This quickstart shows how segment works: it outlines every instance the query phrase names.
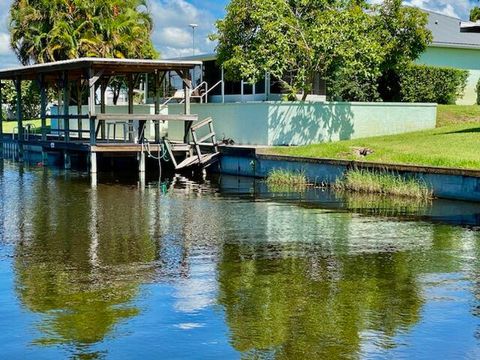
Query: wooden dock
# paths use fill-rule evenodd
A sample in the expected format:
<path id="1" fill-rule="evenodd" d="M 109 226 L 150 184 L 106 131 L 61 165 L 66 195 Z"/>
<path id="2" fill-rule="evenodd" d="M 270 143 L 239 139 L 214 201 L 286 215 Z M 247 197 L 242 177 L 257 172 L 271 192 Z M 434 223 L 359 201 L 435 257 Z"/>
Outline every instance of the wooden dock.
<path id="1" fill-rule="evenodd" d="M 70 167 L 70 157 L 73 153 L 86 157 L 90 172 L 94 174 L 98 171 L 97 154 L 109 154 L 117 156 L 137 156 L 139 173 L 145 173 L 145 156 L 162 158 L 168 155 L 177 170 L 195 166 L 200 168 L 208 166 L 218 158 L 219 153 L 211 118 L 198 122 L 198 116 L 190 113 L 190 104 L 192 93 L 191 69 L 202 63 L 191 61 L 172 61 L 86 58 L 16 68 L 0 71 L 0 83 L 5 80 L 13 81 L 17 91 L 17 103 L 16 110 L 17 130 L 16 134 L 3 134 L 1 106 L 0 111 L 0 151 L 13 144 L 17 152 L 19 162 L 23 160 L 24 149 L 34 147 L 40 149 L 45 160 L 47 152 L 60 152 L 63 156 L 66 169 Z M 23 81 L 36 81 L 40 89 L 41 100 L 40 107 L 41 128 L 39 134 L 31 133 L 29 128 L 23 125 L 21 89 Z M 184 95 L 184 113 L 177 115 L 168 115 L 160 113 L 170 99 L 162 104 L 160 90 L 168 72 L 174 72 L 182 79 Z M 153 78 L 154 88 L 154 114 L 134 114 L 134 87 L 144 73 Z M 106 113 L 106 92 L 111 81 L 122 77 L 128 87 L 128 113 Z M 160 136 L 160 124 L 182 121 L 184 130 L 183 139 L 175 141 Z M 53 89 L 62 94 L 58 100 L 58 114 L 47 114 L 47 89 Z M 47 118 L 61 122 L 63 127 L 49 130 L 46 125 Z M 150 140 L 145 137 L 146 123 L 153 123 L 154 135 Z M 87 97 L 88 113 L 82 113 L 82 100 Z M 121 127 L 123 136 L 119 138 L 116 129 Z M 76 105 L 76 114 L 71 114 L 71 106 Z M 83 120 L 88 121 L 88 126 L 84 125 Z M 202 136 L 197 135 L 202 128 Z"/>

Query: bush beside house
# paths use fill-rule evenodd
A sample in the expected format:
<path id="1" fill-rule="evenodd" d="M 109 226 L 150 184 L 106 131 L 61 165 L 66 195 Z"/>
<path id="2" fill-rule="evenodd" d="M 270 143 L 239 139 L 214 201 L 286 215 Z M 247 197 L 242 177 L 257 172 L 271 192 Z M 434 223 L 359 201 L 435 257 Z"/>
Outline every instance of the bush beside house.
<path id="1" fill-rule="evenodd" d="M 400 95 L 401 101 L 408 102 L 430 102 L 442 104 L 454 104 L 458 98 L 462 95 L 466 86 L 469 71 L 452 68 L 421 65 L 410 65 L 403 70 L 399 75 Z"/>
<path id="2" fill-rule="evenodd" d="M 480 105 L 480 78 L 479 81 L 478 81 L 476 86 L 477 98 L 476 104 L 479 105 Z"/>

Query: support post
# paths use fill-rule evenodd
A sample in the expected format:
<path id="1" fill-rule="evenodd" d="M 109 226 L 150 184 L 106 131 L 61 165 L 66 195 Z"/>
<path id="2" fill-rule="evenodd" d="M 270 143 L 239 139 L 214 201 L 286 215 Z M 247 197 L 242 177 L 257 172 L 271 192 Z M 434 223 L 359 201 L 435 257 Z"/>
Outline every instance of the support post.
<path id="1" fill-rule="evenodd" d="M 145 173 L 146 164 L 146 160 L 145 153 L 146 152 L 142 151 L 138 154 L 139 162 L 139 173 Z"/>
<path id="2" fill-rule="evenodd" d="M 95 152 L 90 152 L 90 173 L 92 174 L 96 174 L 97 172 L 97 153 Z"/>
<path id="3" fill-rule="evenodd" d="M 15 81 L 16 93 L 17 99 L 16 106 L 17 114 L 18 140 L 17 142 L 18 146 L 18 158 L 21 163 L 23 160 L 23 117 L 22 108 L 21 85 L 21 78 L 17 77 Z"/>
<path id="4" fill-rule="evenodd" d="M 100 102 L 100 113 L 105 115 L 106 111 L 106 101 L 105 96 L 107 85 L 107 79 L 103 78 L 101 79 L 100 92 L 101 90 Z M 102 140 L 106 139 L 105 138 L 105 129 L 106 125 L 104 120 L 100 125 L 100 135 Z"/>
<path id="5" fill-rule="evenodd" d="M 68 72 L 64 72 L 63 75 L 63 106 L 64 124 L 65 138 L 65 142 L 70 142 L 70 125 L 69 112 L 70 96 L 69 85 Z"/>
<path id="6" fill-rule="evenodd" d="M 128 91 L 128 114 L 133 114 L 133 104 L 134 86 L 134 82 L 132 73 L 127 75 Z M 129 130 L 129 142 L 133 142 L 135 140 L 132 138 L 132 134 Z M 131 127 L 133 121 L 129 119 L 129 127 Z"/>
<path id="7" fill-rule="evenodd" d="M 148 102 L 148 91 L 149 93 L 148 84 L 148 73 L 145 74 L 144 92 L 144 104 L 147 104 Z"/>
<path id="8" fill-rule="evenodd" d="M 42 140 L 43 142 L 47 141 L 47 130 L 46 119 L 47 113 L 46 115 L 47 109 L 47 95 L 45 79 L 43 73 L 40 77 L 39 83 L 40 87 L 40 102 L 41 102 L 40 106 L 41 128 L 41 134 Z"/>
<path id="9" fill-rule="evenodd" d="M 145 134 L 146 122 L 145 120 L 139 120 L 138 123 L 138 137 L 139 143 L 143 143 L 145 138 Z M 149 86 L 147 84 L 148 80 L 148 76 L 149 75 L 145 74 L 145 81 L 144 86 L 145 87 Z M 144 103 L 146 104 L 146 101 L 147 91 L 149 91 L 144 89 L 145 91 L 144 93 L 145 99 Z M 133 105 L 132 103 L 132 107 L 133 109 Z"/>
<path id="10" fill-rule="evenodd" d="M 154 98 L 154 111 L 157 116 L 160 112 L 160 83 L 161 85 L 160 77 L 160 73 L 156 72 L 158 73 L 155 73 L 154 82 L 155 100 Z M 155 121 L 154 125 L 155 133 L 155 143 L 160 143 L 160 123 L 159 121 Z"/>
<path id="11" fill-rule="evenodd" d="M 95 94 L 95 82 L 91 80 L 94 78 L 94 74 L 93 69 L 89 69 L 89 95 L 88 99 L 89 119 L 90 142 L 91 147 L 92 146 L 96 145 L 96 117 Z M 93 165 L 91 162 L 91 169 Z M 96 160 L 95 162 L 95 168 L 96 166 Z"/>
<path id="12" fill-rule="evenodd" d="M 191 98 L 191 94 L 192 82 L 190 76 L 189 70 L 185 70 L 183 73 L 184 95 L 184 114 L 188 116 L 191 112 L 191 103 L 190 105 Z M 187 121 L 186 123 L 185 121 L 184 134 L 184 143 L 188 143 L 189 141 L 189 132 L 192 125 L 192 121 Z"/>
<path id="13" fill-rule="evenodd" d="M 77 115 L 79 115 L 77 122 L 78 136 L 79 140 L 81 140 L 83 136 L 82 129 L 83 131 L 83 121 L 80 117 L 81 114 L 82 116 L 82 87 L 81 80 L 79 79 L 76 84 L 76 88 L 77 94 L 76 93 L 77 99 Z"/>

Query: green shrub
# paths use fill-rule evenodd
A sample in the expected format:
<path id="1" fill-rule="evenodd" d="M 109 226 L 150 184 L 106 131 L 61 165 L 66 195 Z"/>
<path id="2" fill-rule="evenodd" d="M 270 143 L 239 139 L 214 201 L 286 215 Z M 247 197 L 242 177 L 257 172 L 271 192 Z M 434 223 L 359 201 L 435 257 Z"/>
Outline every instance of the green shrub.
<path id="1" fill-rule="evenodd" d="M 408 102 L 427 102 L 443 104 L 454 104 L 459 96 L 463 94 L 466 84 L 468 76 L 468 71 L 453 68 L 428 66 L 422 65 L 410 65 L 403 70 L 399 75 L 400 81 L 400 91 L 401 101 Z"/>
<path id="2" fill-rule="evenodd" d="M 480 105 L 480 78 L 477 83 L 476 89 L 477 95 L 477 105 Z"/>
<path id="3" fill-rule="evenodd" d="M 36 119 L 40 117 L 40 91 L 35 81 L 23 81 L 21 90 L 22 106 L 22 110 L 23 118 L 26 120 Z M 2 102 L 5 106 L 3 114 L 4 120 L 16 120 L 17 102 L 17 94 L 15 86 L 12 81 L 3 81 L 2 98 Z"/>

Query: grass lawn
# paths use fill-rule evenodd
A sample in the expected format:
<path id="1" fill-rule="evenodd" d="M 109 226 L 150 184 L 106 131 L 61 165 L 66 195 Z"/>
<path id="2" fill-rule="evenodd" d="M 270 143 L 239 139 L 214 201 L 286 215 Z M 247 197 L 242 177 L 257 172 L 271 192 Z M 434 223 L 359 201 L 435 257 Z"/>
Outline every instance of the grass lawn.
<path id="1" fill-rule="evenodd" d="M 472 122 L 480 122 L 480 106 L 462 105 L 438 105 L 437 123 L 437 127 L 441 127 L 449 125 Z"/>
<path id="2" fill-rule="evenodd" d="M 439 125 L 436 129 L 390 136 L 384 136 L 361 139 L 294 147 L 276 147 L 264 151 L 272 154 L 324 158 L 371 161 L 372 162 L 395 163 L 433 166 L 463 168 L 480 170 L 480 106 L 453 106 L 439 106 L 437 121 Z M 373 154 L 363 157 L 353 154 L 352 148 L 363 147 L 373 150 Z"/>
<path id="3" fill-rule="evenodd" d="M 17 122 L 15 121 L 4 121 L 3 124 L 3 132 L 6 133 L 13 133 L 13 129 L 17 126 Z M 40 119 L 36 120 L 23 121 L 24 126 L 28 124 L 32 124 L 36 126 L 37 130 L 35 130 L 39 133 L 40 133 L 41 125 L 41 120 Z M 47 119 L 47 127 L 50 126 L 50 121 L 51 120 Z"/>

